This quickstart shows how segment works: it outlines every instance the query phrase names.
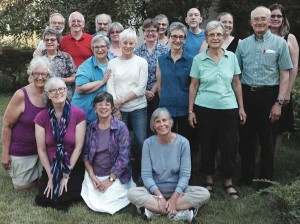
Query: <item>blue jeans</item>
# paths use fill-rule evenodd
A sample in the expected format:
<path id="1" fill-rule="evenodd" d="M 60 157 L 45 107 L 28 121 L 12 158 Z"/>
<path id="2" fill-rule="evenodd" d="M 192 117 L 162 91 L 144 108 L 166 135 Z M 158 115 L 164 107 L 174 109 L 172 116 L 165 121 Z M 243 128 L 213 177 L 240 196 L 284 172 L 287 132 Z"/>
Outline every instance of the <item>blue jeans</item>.
<path id="1" fill-rule="evenodd" d="M 147 137 L 147 107 L 144 108 L 135 110 L 131 112 L 121 112 L 122 116 L 122 120 L 127 126 L 131 126 L 134 133 L 134 137 L 137 145 L 138 147 L 137 154 L 141 154 L 142 150 L 143 143 L 144 141 Z"/>

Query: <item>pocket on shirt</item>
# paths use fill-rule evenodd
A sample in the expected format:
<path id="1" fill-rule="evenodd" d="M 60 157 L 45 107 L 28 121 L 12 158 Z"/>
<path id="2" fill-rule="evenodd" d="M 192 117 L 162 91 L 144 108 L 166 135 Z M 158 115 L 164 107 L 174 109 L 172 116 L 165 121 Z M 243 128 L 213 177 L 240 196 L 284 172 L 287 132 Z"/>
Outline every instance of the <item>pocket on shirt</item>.
<path id="1" fill-rule="evenodd" d="M 275 53 L 265 53 L 262 58 L 262 64 L 266 66 L 275 66 L 276 64 L 277 58 L 277 54 Z"/>

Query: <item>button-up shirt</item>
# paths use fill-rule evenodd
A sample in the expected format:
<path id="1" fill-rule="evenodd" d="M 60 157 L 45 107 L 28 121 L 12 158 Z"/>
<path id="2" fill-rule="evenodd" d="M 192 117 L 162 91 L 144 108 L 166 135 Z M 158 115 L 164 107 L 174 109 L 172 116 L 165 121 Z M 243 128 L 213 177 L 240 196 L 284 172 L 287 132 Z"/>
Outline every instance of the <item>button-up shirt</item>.
<path id="1" fill-rule="evenodd" d="M 130 152 L 130 138 L 128 129 L 124 122 L 120 121 L 112 116 L 111 121 L 110 132 L 110 136 L 108 144 L 108 148 L 110 155 L 110 161 L 112 165 L 111 169 L 111 173 L 117 176 L 120 180 L 122 184 L 127 183 L 131 178 Z M 87 129 L 86 138 L 82 153 L 84 161 L 89 161 L 90 164 L 93 164 L 94 159 L 98 146 L 103 143 L 99 141 L 97 129 L 98 129 L 98 119 L 89 125 Z"/>
<path id="2" fill-rule="evenodd" d="M 248 37 L 240 42 L 237 49 L 236 54 L 240 67 L 242 71 L 241 82 L 244 84 L 252 86 L 272 86 L 279 85 L 279 79 L 280 71 L 288 70 L 292 68 L 292 64 L 289 53 L 288 46 L 285 40 L 278 36 L 273 34 L 268 30 L 263 36 L 262 38 L 257 38 L 254 34 Z"/>
<path id="3" fill-rule="evenodd" d="M 174 63 L 174 62 L 171 56 L 171 51 L 167 52 L 169 53 L 164 54 L 158 58 L 158 62 L 160 67 L 161 73 L 161 84 L 160 107 L 166 107 L 170 113 L 172 117 L 182 116 L 186 116 L 188 113 L 188 100 L 190 80 L 189 76 L 193 60 L 193 56 L 190 55 L 184 51 L 183 52 L 181 57 Z"/>
<path id="4" fill-rule="evenodd" d="M 164 46 L 157 42 L 156 46 L 155 47 L 152 52 L 153 53 L 149 53 L 146 43 L 142 44 L 140 47 L 135 50 L 135 54 L 145 59 L 148 63 L 148 71 L 147 90 L 151 90 L 157 80 L 156 79 L 156 75 L 157 61 L 158 57 L 162 55 L 163 54 L 168 52 L 168 48 Z"/>

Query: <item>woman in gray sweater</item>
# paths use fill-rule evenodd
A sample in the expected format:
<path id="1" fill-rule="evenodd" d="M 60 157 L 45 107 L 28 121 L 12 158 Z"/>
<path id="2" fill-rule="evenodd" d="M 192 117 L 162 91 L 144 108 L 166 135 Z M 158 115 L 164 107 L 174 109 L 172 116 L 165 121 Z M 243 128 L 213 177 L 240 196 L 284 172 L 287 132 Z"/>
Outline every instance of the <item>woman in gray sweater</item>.
<path id="1" fill-rule="evenodd" d="M 188 186 L 188 182 L 191 174 L 191 169 L 190 146 L 188 140 L 182 136 L 171 131 L 173 121 L 170 114 L 166 108 L 158 108 L 153 112 L 150 122 L 150 128 L 156 135 L 146 139 L 143 145 L 141 175 L 144 183 L 144 187 L 133 188 L 127 195 L 129 200 L 138 207 L 145 219 L 149 219 L 156 215 L 167 215 L 170 219 L 192 221 L 198 208 L 207 202 L 209 198 L 209 192 L 204 188 L 196 186 Z"/>

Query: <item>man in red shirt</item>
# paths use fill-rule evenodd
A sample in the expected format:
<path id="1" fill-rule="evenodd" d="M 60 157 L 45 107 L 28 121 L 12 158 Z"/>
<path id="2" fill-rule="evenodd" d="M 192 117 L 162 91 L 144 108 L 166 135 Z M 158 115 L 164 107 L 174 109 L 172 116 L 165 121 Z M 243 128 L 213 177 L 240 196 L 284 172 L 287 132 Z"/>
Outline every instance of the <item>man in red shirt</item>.
<path id="1" fill-rule="evenodd" d="M 85 23 L 84 16 L 79 12 L 75 11 L 70 14 L 68 24 L 70 28 L 70 33 L 64 36 L 63 37 L 59 46 L 59 50 L 69 53 L 72 57 L 77 68 L 78 66 L 93 54 L 91 48 L 91 41 L 93 37 L 93 36 L 84 32 L 84 27 Z"/>

